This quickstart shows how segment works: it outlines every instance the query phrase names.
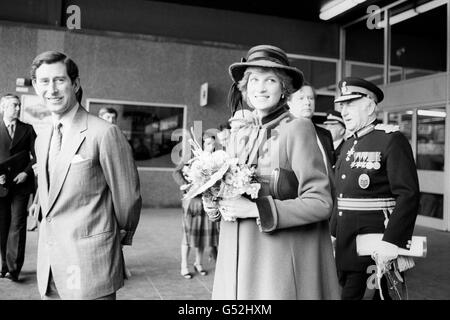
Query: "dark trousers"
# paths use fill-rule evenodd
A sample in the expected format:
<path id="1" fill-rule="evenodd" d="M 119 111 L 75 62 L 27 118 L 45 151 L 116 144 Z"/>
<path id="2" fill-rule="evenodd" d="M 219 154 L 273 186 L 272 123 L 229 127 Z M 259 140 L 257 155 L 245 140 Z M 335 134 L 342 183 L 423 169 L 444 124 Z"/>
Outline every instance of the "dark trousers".
<path id="1" fill-rule="evenodd" d="M 2 265 L 1 266 L 1 272 L 4 273 L 9 272 L 13 275 L 18 277 L 24 262 L 26 238 L 27 208 L 29 198 L 29 194 L 14 194 L 10 193 L 5 197 L 0 198 L 0 249 Z"/>
<path id="2" fill-rule="evenodd" d="M 341 298 L 343 300 L 361 300 L 364 298 L 367 287 L 367 281 L 369 277 L 373 275 L 365 272 L 340 271 L 338 272 L 339 282 L 342 287 Z M 390 296 L 389 297 L 387 282 L 386 278 L 383 276 L 381 279 L 381 287 L 384 300 L 392 300 Z M 372 300 L 380 300 L 380 293 L 378 289 L 376 289 L 372 298 Z"/>

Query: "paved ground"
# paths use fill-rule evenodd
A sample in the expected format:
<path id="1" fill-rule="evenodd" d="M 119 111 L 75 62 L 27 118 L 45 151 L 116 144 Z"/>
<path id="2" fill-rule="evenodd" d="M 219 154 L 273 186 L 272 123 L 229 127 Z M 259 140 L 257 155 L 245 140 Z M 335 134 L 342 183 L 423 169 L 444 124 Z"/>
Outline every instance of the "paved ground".
<path id="1" fill-rule="evenodd" d="M 140 223 L 132 247 L 126 247 L 124 252 L 127 263 L 132 275 L 131 279 L 126 281 L 125 286 L 117 294 L 118 299 L 127 300 L 210 300 L 214 274 L 214 262 L 208 262 L 208 257 L 206 253 L 204 266 L 210 273 L 206 276 L 195 275 L 193 279 L 189 280 L 182 278 L 179 274 L 180 259 L 179 246 L 181 238 L 181 209 L 145 209 L 142 214 Z M 416 227 L 415 235 L 428 236 L 428 256 L 424 259 L 417 259 L 415 268 L 410 271 L 408 275 L 410 300 L 432 300 L 441 299 L 450 300 L 450 233 L 438 231 L 422 227 Z M 25 264 L 21 275 L 22 281 L 16 284 L 5 279 L 0 279 L 0 299 L 9 300 L 35 300 L 40 299 L 36 284 L 36 260 L 37 232 L 28 232 Z M 191 255 L 191 270 L 193 261 L 193 255 Z"/>

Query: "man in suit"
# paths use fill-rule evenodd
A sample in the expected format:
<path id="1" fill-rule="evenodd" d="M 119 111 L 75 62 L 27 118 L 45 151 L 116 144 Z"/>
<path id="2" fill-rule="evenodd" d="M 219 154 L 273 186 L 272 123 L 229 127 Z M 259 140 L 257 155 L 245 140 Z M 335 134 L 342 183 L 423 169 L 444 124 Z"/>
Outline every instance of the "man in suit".
<path id="1" fill-rule="evenodd" d="M 24 262 L 26 237 L 27 207 L 30 195 L 35 190 L 34 177 L 32 166 L 35 162 L 34 146 L 36 135 L 31 125 L 23 123 L 18 119 L 21 105 L 19 97 L 12 94 L 5 94 L 0 99 L 0 109 L 2 116 L 0 123 L 0 184 L 3 192 L 0 196 L 0 250 L 2 263 L 0 277 L 5 277 L 13 281 L 18 281 L 20 272 Z"/>
<path id="2" fill-rule="evenodd" d="M 289 96 L 288 103 L 291 112 L 294 116 L 299 117 L 306 118 L 311 120 L 313 116 L 315 111 L 315 107 L 316 93 L 313 87 L 309 84 L 305 83 L 301 88 Z M 314 124 L 314 125 L 318 139 L 319 147 L 321 149 L 325 162 L 328 162 L 327 168 L 334 166 L 336 159 L 333 146 L 333 142 L 331 134 L 329 131 Z"/>
<path id="3" fill-rule="evenodd" d="M 121 245 L 131 245 L 133 236 L 137 227 L 142 203 L 138 175 L 129 144 L 118 127 L 89 114 L 77 101 L 76 94 L 80 86 L 78 68 L 74 61 L 61 52 L 49 51 L 40 54 L 34 60 L 31 67 L 31 76 L 33 87 L 52 114 L 53 126 L 42 132 L 36 140 L 39 200 L 42 212 L 39 237 L 37 275 L 39 291 L 43 299 L 115 299 L 117 290 L 122 287 L 124 282 L 123 261 Z"/>

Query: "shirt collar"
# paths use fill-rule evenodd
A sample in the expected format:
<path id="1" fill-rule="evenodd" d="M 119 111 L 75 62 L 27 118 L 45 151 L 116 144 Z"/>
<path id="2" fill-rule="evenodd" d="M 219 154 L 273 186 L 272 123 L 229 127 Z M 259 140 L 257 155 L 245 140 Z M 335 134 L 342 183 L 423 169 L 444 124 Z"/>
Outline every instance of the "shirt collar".
<path id="1" fill-rule="evenodd" d="M 74 117 L 79 107 L 79 103 L 76 103 L 76 104 L 70 111 L 65 114 L 59 119 L 57 119 L 52 113 L 52 120 L 53 126 L 55 126 L 59 123 L 63 124 L 62 125 L 63 130 L 69 128 L 72 123 Z"/>
<path id="2" fill-rule="evenodd" d="M 337 149 L 344 139 L 345 138 L 341 138 L 341 139 L 334 141 L 333 144 L 335 150 Z"/>
<path id="3" fill-rule="evenodd" d="M 7 120 L 8 119 L 3 118 L 4 123 L 7 128 L 10 124 L 12 124 L 16 125 L 16 123 L 17 119 L 15 119 L 11 121 Z"/>

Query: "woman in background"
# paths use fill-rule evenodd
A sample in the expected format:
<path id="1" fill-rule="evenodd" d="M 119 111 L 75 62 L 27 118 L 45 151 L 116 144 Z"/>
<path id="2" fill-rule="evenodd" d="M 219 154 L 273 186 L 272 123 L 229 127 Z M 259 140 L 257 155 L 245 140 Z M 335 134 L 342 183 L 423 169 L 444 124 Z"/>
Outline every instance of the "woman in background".
<path id="1" fill-rule="evenodd" d="M 210 221 L 204 210 L 201 195 L 189 200 L 182 200 L 183 211 L 182 226 L 183 232 L 181 244 L 181 269 L 180 274 L 186 279 L 191 279 L 192 275 L 188 266 L 188 260 L 190 248 L 194 248 L 195 254 L 194 270 L 204 277 L 207 273 L 202 264 L 204 249 L 208 247 L 211 249 L 210 256 L 216 262 L 219 233 L 219 223 Z M 173 173 L 173 177 L 177 184 L 181 186 L 187 183 L 183 173 L 183 169 L 186 164 L 182 162 Z M 205 134 L 203 137 L 203 150 L 213 153 L 215 147 L 215 136 Z"/>

